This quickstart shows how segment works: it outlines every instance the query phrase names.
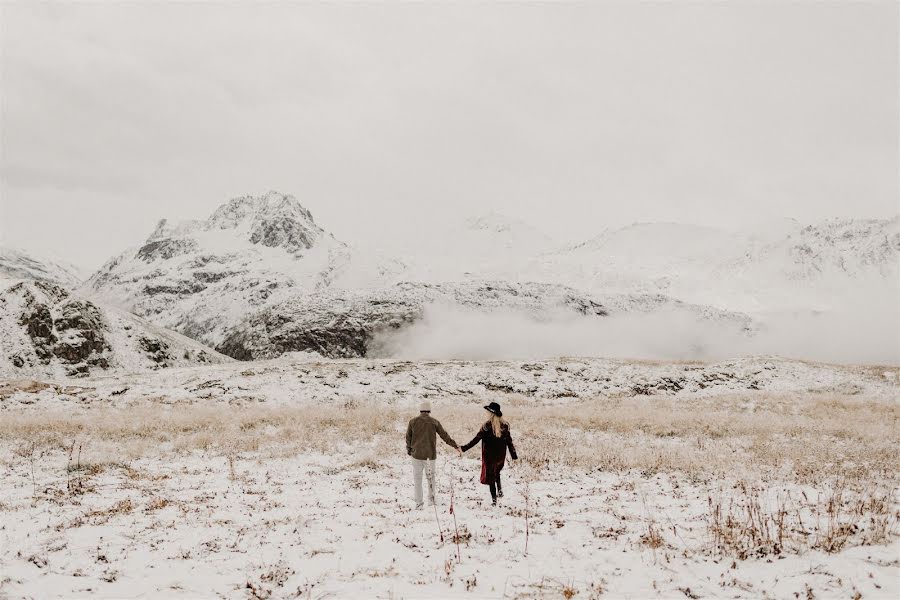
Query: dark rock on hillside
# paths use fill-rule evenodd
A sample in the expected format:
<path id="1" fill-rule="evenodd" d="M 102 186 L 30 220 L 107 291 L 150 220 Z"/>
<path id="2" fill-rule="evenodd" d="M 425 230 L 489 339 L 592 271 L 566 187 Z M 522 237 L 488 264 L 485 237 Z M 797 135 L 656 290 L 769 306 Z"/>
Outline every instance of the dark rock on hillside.
<path id="1" fill-rule="evenodd" d="M 205 290 L 206 286 L 197 281 L 187 280 L 182 279 L 158 285 L 146 285 L 143 289 L 143 293 L 148 296 L 164 295 L 167 294 L 178 296 L 189 296 Z"/>
<path id="2" fill-rule="evenodd" d="M 61 340 L 53 347 L 53 354 L 68 363 L 88 362 L 105 368 L 109 363 L 101 354 L 111 348 L 104 336 L 106 326 L 99 309 L 95 306 L 83 300 L 73 300 L 61 306 L 58 315 L 53 324 Z"/>
<path id="3" fill-rule="evenodd" d="M 139 339 L 139 345 L 151 359 L 158 364 L 165 365 L 168 360 L 172 358 L 168 351 L 169 347 L 165 342 L 161 340 L 142 336 Z"/>
<path id="4" fill-rule="evenodd" d="M 272 219 L 263 220 L 256 225 L 251 233 L 250 242 L 254 244 L 261 244 L 268 247 L 280 247 L 285 246 L 297 248 L 301 247 L 307 249 L 311 248 L 317 236 L 317 232 L 290 218 L 280 217 Z"/>
<path id="5" fill-rule="evenodd" d="M 20 322 L 25 328 L 29 336 L 37 344 L 44 347 L 48 346 L 56 341 L 53 331 L 53 321 L 52 316 L 47 306 L 43 304 L 35 304 L 26 312 L 21 317 Z"/>
<path id="6" fill-rule="evenodd" d="M 303 295 L 267 308 L 246 321 L 229 335 L 216 349 L 222 353 L 240 360 L 274 358 L 286 352 L 298 351 L 315 352 L 327 358 L 350 358 L 370 356 L 379 352 L 377 341 L 380 334 L 412 324 L 423 317 L 427 307 L 436 305 L 463 310 L 492 311 L 512 311 L 539 319 L 557 313 L 594 318 L 606 316 L 607 312 L 600 302 L 564 286 L 530 283 L 513 284 L 504 282 L 459 282 L 442 284 L 405 283 L 386 289 L 363 291 L 332 291 Z"/>
<path id="7" fill-rule="evenodd" d="M 194 240 L 186 239 L 162 239 L 160 240 L 149 241 L 137 251 L 136 257 L 145 262 L 151 262 L 158 259 L 166 260 L 180 255 L 187 254 L 193 251 L 197 248 L 197 244 Z"/>
<path id="8" fill-rule="evenodd" d="M 83 300 L 71 298 L 63 288 L 47 282 L 23 283 L 10 287 L 7 293 L 20 296 L 24 304 L 18 321 L 28 335 L 37 359 L 46 366 L 55 358 L 64 363 L 68 375 L 78 375 L 86 372 L 85 366 L 92 365 L 107 368 L 109 363 L 105 353 L 111 349 L 104 335 L 106 325 L 99 310 L 93 305 Z M 17 353 L 12 361 L 13 366 L 22 367 L 26 364 L 25 358 Z M 48 302 L 55 302 L 52 309 Z"/>

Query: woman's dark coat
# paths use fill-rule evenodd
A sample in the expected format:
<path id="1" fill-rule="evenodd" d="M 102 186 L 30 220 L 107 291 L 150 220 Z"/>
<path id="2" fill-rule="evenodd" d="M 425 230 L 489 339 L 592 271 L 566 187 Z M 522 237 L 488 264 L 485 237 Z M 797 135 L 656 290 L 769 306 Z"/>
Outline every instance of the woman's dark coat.
<path id="1" fill-rule="evenodd" d="M 511 438 L 509 426 L 504 423 L 501 428 L 501 435 L 498 439 L 494 434 L 489 421 L 483 426 L 472 440 L 461 448 L 464 452 L 475 446 L 480 440 L 482 444 L 482 467 L 480 479 L 481 483 L 487 485 L 495 482 L 505 463 L 506 452 L 508 447 L 511 459 L 517 459 L 516 451 Z"/>

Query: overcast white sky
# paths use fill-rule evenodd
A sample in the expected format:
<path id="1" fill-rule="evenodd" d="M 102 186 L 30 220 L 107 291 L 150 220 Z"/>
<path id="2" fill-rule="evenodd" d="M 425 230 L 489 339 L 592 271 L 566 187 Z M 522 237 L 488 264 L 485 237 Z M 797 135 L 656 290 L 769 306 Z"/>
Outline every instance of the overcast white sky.
<path id="1" fill-rule="evenodd" d="M 729 225 L 772 217 L 891 216 L 898 213 L 898 3 L 731 3 L 364 4 L 47 4 L 5 2 L 0 3 L 0 91 L 2 95 L 0 175 L 0 243 L 55 252 L 89 269 L 148 236 L 158 218 L 201 218 L 230 197 L 274 189 L 296 195 L 326 228 L 343 240 L 370 243 L 399 236 L 419 220 L 460 217 L 494 210 L 521 217 L 557 236 L 575 239 L 593 236 L 605 227 L 650 220 Z"/>

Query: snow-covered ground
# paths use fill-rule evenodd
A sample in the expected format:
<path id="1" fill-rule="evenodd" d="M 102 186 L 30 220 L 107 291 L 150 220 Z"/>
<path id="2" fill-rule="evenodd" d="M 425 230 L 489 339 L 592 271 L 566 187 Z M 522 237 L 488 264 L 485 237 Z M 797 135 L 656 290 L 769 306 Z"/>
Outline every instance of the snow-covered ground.
<path id="1" fill-rule="evenodd" d="M 576 398 L 669 395 L 677 397 L 705 397 L 759 390 L 775 393 L 829 393 L 874 398 L 900 398 L 900 367 L 833 365 L 769 357 L 752 357 L 714 363 L 638 361 L 583 358 L 565 358 L 537 361 L 453 361 L 337 360 L 323 361 L 314 356 L 287 355 L 271 361 L 237 362 L 193 368 L 172 368 L 155 372 L 52 381 L 14 380 L 0 381 L 0 410 L 16 407 L 137 406 L 164 398 L 169 405 L 217 402 L 232 405 L 341 405 L 348 401 L 373 400 L 393 407 L 423 396 L 456 403 L 515 397 L 545 404 L 570 402 Z"/>
<path id="2" fill-rule="evenodd" d="M 357 453 L 334 456 L 311 454 L 279 458 L 240 455 L 231 464 L 223 457 L 197 453 L 175 459 L 141 459 L 87 478 L 78 495 L 67 494 L 63 455 L 38 462 L 35 494 L 28 460 L 3 469 L 0 593 L 12 597 L 201 598 L 420 598 L 596 598 L 790 598 L 896 598 L 899 593 L 897 560 L 900 544 L 852 547 L 833 554 L 814 549 L 741 559 L 714 551 L 709 525 L 709 498 L 738 496 L 732 481 L 694 482 L 674 474 L 544 473 L 530 483 L 514 468 L 508 476 L 501 507 L 492 509 L 476 479 L 479 466 L 474 458 L 439 459 L 438 507 L 417 512 L 411 507 L 408 463 L 397 456 L 370 458 L 363 441 Z M 785 488 L 812 524 L 817 489 L 790 485 Z"/>
<path id="3" fill-rule="evenodd" d="M 700 598 L 895 598 L 900 592 L 899 495 L 894 461 L 898 450 L 898 368 L 837 366 L 762 357 L 710 364 L 574 359 L 494 362 L 314 361 L 288 355 L 277 360 L 174 369 L 134 375 L 54 381 L 0 380 L 0 597 L 469 598 Z M 478 483 L 478 449 L 458 459 L 446 445 L 439 448 L 437 506 L 413 510 L 410 466 L 403 450 L 404 425 L 424 396 L 458 442 L 466 442 L 481 423 L 484 403 L 496 399 L 510 419 L 521 460 L 504 470 L 504 496 L 498 509 L 490 508 L 486 488 Z"/>

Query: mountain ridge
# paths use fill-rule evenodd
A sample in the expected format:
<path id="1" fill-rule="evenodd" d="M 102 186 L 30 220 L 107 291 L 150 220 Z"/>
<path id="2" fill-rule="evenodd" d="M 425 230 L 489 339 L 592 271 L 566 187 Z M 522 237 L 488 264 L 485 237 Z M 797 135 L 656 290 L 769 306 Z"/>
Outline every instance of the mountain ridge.
<path id="1" fill-rule="evenodd" d="M 360 340 L 368 340 L 383 316 L 377 307 L 394 306 L 401 327 L 421 317 L 423 304 L 456 298 L 463 305 L 487 312 L 492 302 L 485 294 L 484 281 L 495 288 L 509 287 L 502 300 L 515 312 L 519 295 L 545 284 L 546 302 L 565 287 L 584 301 L 598 296 L 621 312 L 647 314 L 678 307 L 723 323 L 753 322 L 753 311 L 821 309 L 814 301 L 825 290 L 865 276 L 888 286 L 900 254 L 899 220 L 831 220 L 809 226 L 787 219 L 768 230 L 737 233 L 714 227 L 645 222 L 605 231 L 579 244 L 548 250 L 526 222 L 497 215 L 463 220 L 463 235 L 443 244 L 437 232 L 421 232 L 433 238 L 434 262 L 427 253 L 411 259 L 386 256 L 341 242 L 314 221 L 310 212 L 293 196 L 271 191 L 261 196 L 237 196 L 217 207 L 208 218 L 177 223 L 161 220 L 145 242 L 113 258 L 90 278 L 82 291 L 115 302 L 157 324 L 241 357 L 254 355 L 233 342 L 249 321 L 266 328 L 303 313 L 303 322 L 335 327 L 336 347 L 323 347 L 327 356 L 363 356 L 367 351 Z M 270 308 L 294 306 L 305 301 L 319 310 L 318 317 L 289 309 L 273 314 Z M 339 331 L 341 318 L 359 321 L 354 340 Z M 341 316 L 327 306 L 329 299 L 339 304 L 352 297 L 348 314 Z M 738 327 L 751 335 L 756 326 Z M 303 342 L 288 351 L 307 349 Z M 259 355 L 273 356 L 271 349 Z"/>
<path id="2" fill-rule="evenodd" d="M 78 267 L 53 258 L 38 255 L 32 252 L 17 248 L 0 246 L 0 286 L 12 284 L 22 279 L 48 281 L 70 287 L 74 287 L 80 284 L 84 279 L 84 274 Z"/>

